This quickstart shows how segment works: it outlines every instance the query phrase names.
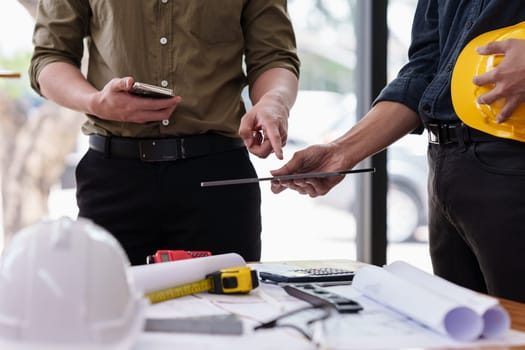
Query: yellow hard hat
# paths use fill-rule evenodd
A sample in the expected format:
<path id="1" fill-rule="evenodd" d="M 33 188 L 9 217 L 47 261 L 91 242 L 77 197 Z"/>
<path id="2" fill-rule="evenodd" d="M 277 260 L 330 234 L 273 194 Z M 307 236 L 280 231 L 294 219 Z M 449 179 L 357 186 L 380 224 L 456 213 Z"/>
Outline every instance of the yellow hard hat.
<path id="1" fill-rule="evenodd" d="M 467 44 L 459 55 L 453 71 L 451 83 L 451 93 L 454 110 L 460 119 L 467 125 L 473 128 L 495 136 L 525 142 L 525 104 L 521 104 L 505 122 L 497 123 L 496 118 L 504 105 L 504 99 L 500 99 L 489 105 L 477 103 L 477 97 L 490 91 L 495 85 L 476 86 L 472 81 L 474 77 L 494 69 L 503 60 L 503 55 L 480 55 L 476 52 L 476 48 L 487 44 L 493 41 L 501 41 L 509 39 L 525 39 L 525 21 L 520 23 L 488 32 L 476 37 Z"/>

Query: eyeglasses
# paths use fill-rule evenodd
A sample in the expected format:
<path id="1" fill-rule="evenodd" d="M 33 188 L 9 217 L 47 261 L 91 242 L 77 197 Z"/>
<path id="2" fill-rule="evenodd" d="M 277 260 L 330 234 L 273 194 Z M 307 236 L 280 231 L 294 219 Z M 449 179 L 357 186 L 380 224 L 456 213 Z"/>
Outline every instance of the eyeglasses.
<path id="1" fill-rule="evenodd" d="M 312 341 L 314 340 L 314 331 L 312 325 L 317 322 L 325 320 L 329 318 L 333 314 L 334 310 L 331 305 L 312 305 L 310 306 L 304 307 L 284 313 L 271 320 L 254 327 L 254 331 L 262 329 L 276 328 L 279 327 L 291 328 L 296 330 L 306 338 L 307 340 Z"/>

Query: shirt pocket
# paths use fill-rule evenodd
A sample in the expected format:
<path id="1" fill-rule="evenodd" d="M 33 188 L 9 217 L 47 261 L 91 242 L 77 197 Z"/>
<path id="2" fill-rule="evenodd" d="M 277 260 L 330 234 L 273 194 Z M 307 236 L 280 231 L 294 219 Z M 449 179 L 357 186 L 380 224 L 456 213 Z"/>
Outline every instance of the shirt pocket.
<path id="1" fill-rule="evenodd" d="M 211 1 L 207 0 L 191 0 L 192 16 L 191 33 L 200 40 L 209 44 L 224 44 L 234 42 L 242 39 L 242 33 L 241 20 L 244 0 L 222 0 L 218 1 L 214 0 Z"/>

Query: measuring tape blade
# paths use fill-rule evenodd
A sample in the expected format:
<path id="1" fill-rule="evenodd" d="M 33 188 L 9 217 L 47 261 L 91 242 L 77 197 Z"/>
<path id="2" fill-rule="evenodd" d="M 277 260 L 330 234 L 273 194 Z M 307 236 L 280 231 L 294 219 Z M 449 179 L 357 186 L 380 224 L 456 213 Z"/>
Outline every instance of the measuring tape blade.
<path id="1" fill-rule="evenodd" d="M 152 304 L 176 298 L 206 291 L 209 291 L 213 286 L 213 282 L 209 279 L 199 281 L 154 292 L 148 293 L 147 292 L 146 296 Z"/>
<path id="2" fill-rule="evenodd" d="M 246 266 L 226 268 L 207 275 L 206 279 L 179 286 L 145 294 L 152 304 L 175 298 L 207 291 L 218 294 L 238 294 L 247 293 L 258 286 L 258 276 L 256 271 Z"/>

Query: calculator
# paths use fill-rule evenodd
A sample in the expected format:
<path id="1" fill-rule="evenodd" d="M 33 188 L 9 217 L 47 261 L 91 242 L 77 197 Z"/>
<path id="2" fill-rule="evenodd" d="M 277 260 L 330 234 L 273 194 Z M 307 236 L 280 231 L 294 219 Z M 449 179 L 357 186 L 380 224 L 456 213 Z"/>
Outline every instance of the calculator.
<path id="1" fill-rule="evenodd" d="M 258 270 L 261 281 L 270 281 L 282 283 L 303 283 L 322 282 L 345 281 L 351 281 L 355 275 L 354 271 L 344 269 L 327 267 L 313 268 L 302 268 L 297 266 L 285 264 L 263 264 L 260 266 L 253 266 Z"/>

